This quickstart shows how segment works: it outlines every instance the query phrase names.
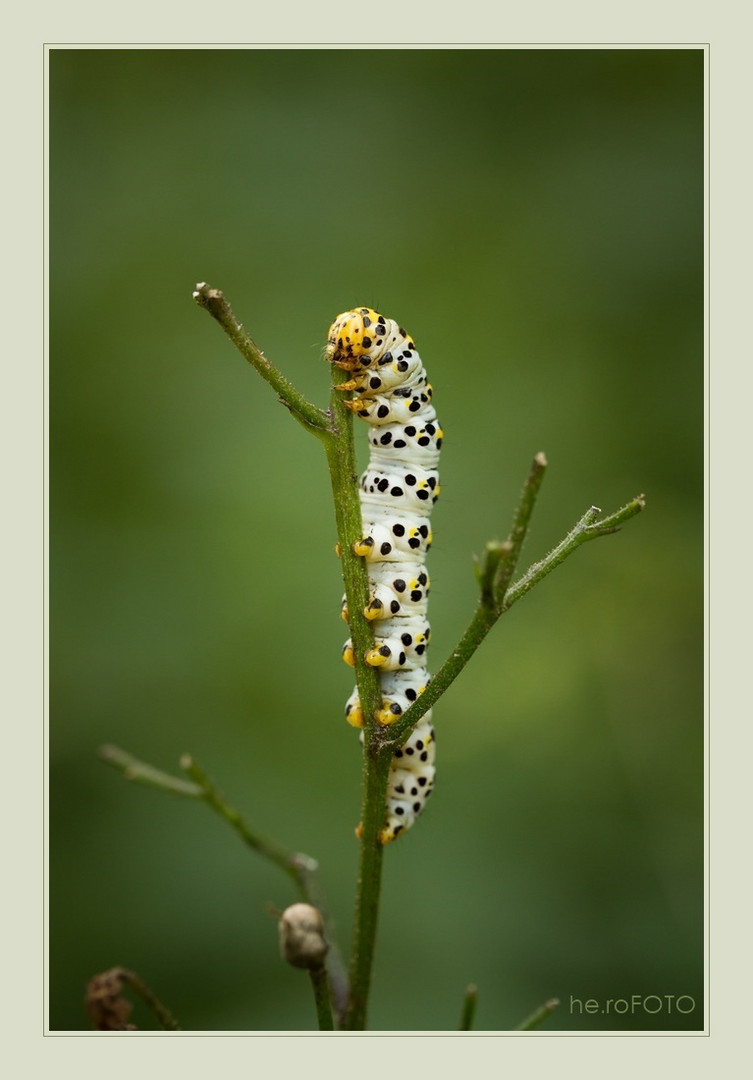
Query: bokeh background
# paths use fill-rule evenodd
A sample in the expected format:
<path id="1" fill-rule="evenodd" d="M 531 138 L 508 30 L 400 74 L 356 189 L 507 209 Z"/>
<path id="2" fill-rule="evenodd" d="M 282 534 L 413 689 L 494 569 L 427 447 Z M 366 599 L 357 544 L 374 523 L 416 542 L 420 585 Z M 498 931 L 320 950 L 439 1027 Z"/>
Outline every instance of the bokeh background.
<path id="1" fill-rule="evenodd" d="M 422 821 L 387 853 L 370 1022 L 378 1030 L 455 1030 L 466 984 L 479 986 L 478 1029 L 508 1030 L 549 997 L 562 999 L 548 1030 L 697 1029 L 703 1026 L 703 61 L 701 49 L 53 50 L 50 55 L 50 1028 L 86 1029 L 85 982 L 116 963 L 137 970 L 189 1030 L 306 1030 L 316 1025 L 307 978 L 279 961 L 274 910 L 296 899 L 287 877 L 252 854 L 206 807 L 127 783 L 97 758 L 97 746 L 111 742 L 170 772 L 189 750 L 257 828 L 317 858 L 344 952 L 349 950 L 357 853 L 359 741 L 341 715 L 353 676 L 341 662 L 340 582 L 327 471 L 317 443 L 296 425 L 190 294 L 200 279 L 222 288 L 260 346 L 309 398 L 325 405 L 329 380 L 321 349 L 336 313 L 366 303 L 399 320 L 418 342 L 446 434 L 431 554 L 434 669 L 452 647 L 476 604 L 471 553 L 506 532 L 533 453 L 544 449 L 550 464 L 521 564 L 544 556 L 591 503 L 610 511 L 644 491 L 648 509 L 618 534 L 585 547 L 508 614 L 437 708 L 438 789 Z M 654 1000 L 618 1015 L 606 1001 L 683 994 L 682 1012 Z M 132 1018 L 142 1029 L 156 1026 L 140 1006 Z"/>

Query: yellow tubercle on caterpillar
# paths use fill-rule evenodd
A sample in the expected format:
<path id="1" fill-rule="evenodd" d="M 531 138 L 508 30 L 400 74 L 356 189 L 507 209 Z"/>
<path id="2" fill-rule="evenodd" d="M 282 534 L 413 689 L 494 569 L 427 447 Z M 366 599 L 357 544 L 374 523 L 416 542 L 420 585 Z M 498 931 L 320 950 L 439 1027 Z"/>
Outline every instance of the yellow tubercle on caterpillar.
<path id="1" fill-rule="evenodd" d="M 376 620 L 381 617 L 384 607 L 382 601 L 374 597 L 364 609 L 363 612 L 365 618 L 370 621 Z"/>
<path id="2" fill-rule="evenodd" d="M 362 729 L 364 725 L 364 714 L 359 704 L 348 709 L 346 713 L 346 719 L 349 724 L 355 728 Z"/>
<path id="3" fill-rule="evenodd" d="M 373 667 L 382 667 L 387 661 L 390 654 L 390 650 L 384 646 L 368 649 L 364 657 L 366 663 Z"/>
<path id="4" fill-rule="evenodd" d="M 367 537 L 353 543 L 352 550 L 357 556 L 364 557 L 368 555 L 373 547 L 374 543 L 373 539 L 371 537 Z"/>
<path id="5" fill-rule="evenodd" d="M 351 642 L 349 641 L 343 646 L 342 657 L 344 662 L 351 667 L 355 667 L 355 654 Z"/>
<path id="6" fill-rule="evenodd" d="M 396 834 L 386 825 L 381 831 L 378 838 L 381 845 L 385 845 L 396 838 Z M 354 831 L 356 838 L 360 841 L 363 836 L 363 827 L 360 822 L 355 828 Z"/>
<path id="7" fill-rule="evenodd" d="M 393 701 L 390 705 L 385 705 L 380 709 L 375 711 L 374 716 L 376 721 L 383 726 L 387 726 L 393 723 L 403 715 L 403 709 L 399 703 Z M 419 696 L 423 694 L 427 685 L 416 687 L 416 695 Z"/>
<path id="8" fill-rule="evenodd" d="M 348 622 L 349 620 L 349 614 L 347 606 L 344 603 L 341 610 L 341 617 L 343 621 Z"/>
<path id="9" fill-rule="evenodd" d="M 376 721 L 383 726 L 388 726 L 396 721 L 402 713 L 402 709 L 398 706 L 393 705 L 375 711 L 374 716 Z"/>

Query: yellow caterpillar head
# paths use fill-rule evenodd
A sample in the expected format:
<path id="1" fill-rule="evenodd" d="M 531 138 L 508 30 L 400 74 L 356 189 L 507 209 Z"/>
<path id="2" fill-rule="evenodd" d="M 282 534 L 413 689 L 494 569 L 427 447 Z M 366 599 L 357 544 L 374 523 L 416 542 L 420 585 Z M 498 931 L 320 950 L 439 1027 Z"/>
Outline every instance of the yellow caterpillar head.
<path id="1" fill-rule="evenodd" d="M 362 307 L 338 315 L 330 328 L 325 356 L 328 361 L 346 370 L 354 370 L 360 367 L 368 366 L 369 358 L 364 364 L 361 358 L 379 341 L 385 337 L 387 330 L 386 319 L 374 310 L 366 307 Z"/>

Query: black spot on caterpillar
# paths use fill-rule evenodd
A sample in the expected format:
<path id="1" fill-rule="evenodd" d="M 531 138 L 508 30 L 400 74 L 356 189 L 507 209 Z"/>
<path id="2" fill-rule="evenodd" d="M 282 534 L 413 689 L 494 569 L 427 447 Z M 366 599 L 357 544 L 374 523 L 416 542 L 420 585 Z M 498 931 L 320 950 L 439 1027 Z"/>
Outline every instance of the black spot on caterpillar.
<path id="1" fill-rule="evenodd" d="M 392 724 L 424 690 L 429 680 L 425 655 L 431 634 L 426 614 L 430 582 L 423 562 L 433 540 L 428 518 L 440 491 L 437 469 L 443 434 L 432 403 L 432 391 L 414 341 L 397 323 L 366 307 L 339 314 L 329 330 L 326 358 L 353 376 L 338 388 L 354 395 L 345 404 L 370 425 L 370 462 L 359 483 L 364 537 L 353 546 L 356 554 L 367 559 L 371 597 L 363 614 L 375 623 L 375 645 L 364 659 L 380 670 L 383 705 L 376 718 L 381 724 Z M 433 787 L 435 742 L 429 709 L 402 748 L 393 755 L 387 789 L 386 822 L 379 838 L 385 844 L 409 829 L 423 809 Z M 363 727 L 363 714 L 356 690 L 346 704 L 346 717 L 354 727 Z M 354 664 L 353 646 L 349 640 L 342 651 L 346 662 Z"/>

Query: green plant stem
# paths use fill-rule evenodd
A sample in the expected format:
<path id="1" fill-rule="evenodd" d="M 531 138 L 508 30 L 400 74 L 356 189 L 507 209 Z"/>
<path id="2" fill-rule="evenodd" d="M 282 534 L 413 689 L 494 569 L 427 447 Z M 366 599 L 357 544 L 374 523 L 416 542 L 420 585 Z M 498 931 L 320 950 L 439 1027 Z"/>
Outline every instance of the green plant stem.
<path id="1" fill-rule="evenodd" d="M 559 1004 L 559 999 L 553 998 L 546 1002 L 532 1013 L 521 1023 L 513 1030 L 522 1031 L 530 1031 L 537 1027 L 556 1009 Z"/>
<path id="2" fill-rule="evenodd" d="M 279 399 L 290 411 L 293 416 L 309 430 L 320 436 L 330 430 L 330 416 L 307 400 L 267 359 L 236 318 L 222 291 L 202 282 L 197 285 L 193 294 L 194 300 L 214 317 L 243 356 L 274 389 Z"/>
<path id="3" fill-rule="evenodd" d="M 547 466 L 547 461 L 544 452 L 538 452 L 534 457 L 526 480 L 506 543 L 509 553 L 495 573 L 492 588 L 491 604 L 496 607 L 499 603 L 500 598 L 504 597 L 517 565 L 528 531 L 535 504 L 542 484 Z"/>
<path id="4" fill-rule="evenodd" d="M 326 968 L 321 967 L 309 970 L 316 1008 L 319 1030 L 334 1031 L 334 1026 Z"/>
<path id="5" fill-rule="evenodd" d="M 333 387 L 330 407 L 337 438 L 325 443 L 331 479 L 351 638 L 355 659 L 356 682 L 364 718 L 364 742 L 362 762 L 362 809 L 358 875 L 356 890 L 353 941 L 350 970 L 350 995 L 342 1026 L 347 1030 L 361 1030 L 365 1027 L 367 1006 L 378 920 L 383 850 L 379 835 L 384 824 L 387 782 L 391 754 L 380 750 L 375 713 L 382 705 L 379 671 L 366 664 L 363 658 L 367 650 L 373 646 L 373 625 L 362 615 L 369 598 L 368 571 L 364 560 L 353 553 L 352 544 L 363 537 L 363 531 L 353 433 L 352 412 L 344 406 L 341 392 L 335 388 L 349 376 L 333 366 Z"/>
<path id="6" fill-rule="evenodd" d="M 200 786 L 175 777 L 140 760 L 123 750 L 113 745 L 104 745 L 98 749 L 98 756 L 105 762 L 122 771 L 125 779 L 155 787 L 173 794 L 194 798 L 201 798 L 203 794 Z"/>
<path id="7" fill-rule="evenodd" d="M 378 837 L 384 824 L 387 784 L 391 754 L 380 752 L 367 742 L 364 748 L 362 811 L 358 875 L 356 889 L 352 950 L 350 968 L 350 994 L 347 1008 L 341 1025 L 344 1030 L 365 1030 L 372 969 L 378 923 L 384 848 Z"/>
<path id="8" fill-rule="evenodd" d="M 308 856 L 291 852 L 277 842 L 266 837 L 248 825 L 238 811 L 227 803 L 208 775 L 190 755 L 184 754 L 180 760 L 180 766 L 201 790 L 201 799 L 224 819 L 236 832 L 245 844 L 277 865 L 291 876 L 300 887 L 305 884 L 308 889 L 307 879 L 311 871 L 316 870 L 316 861 Z"/>
<path id="9" fill-rule="evenodd" d="M 374 713 L 381 707 L 380 677 L 377 669 L 366 664 L 363 658 L 367 650 L 374 646 L 373 624 L 362 615 L 369 599 L 369 579 L 365 560 L 353 553 L 353 544 L 363 538 L 363 531 L 353 430 L 353 413 L 344 406 L 342 393 L 336 389 L 337 384 L 348 378 L 347 373 L 333 366 L 334 385 L 331 395 L 330 413 L 333 419 L 334 434 L 324 440 L 332 489 L 340 559 L 345 590 L 349 630 L 355 656 L 355 676 L 367 730 L 372 726 Z"/>
<path id="10" fill-rule="evenodd" d="M 475 985 L 469 984 L 466 990 L 459 1028 L 460 1031 L 468 1031 L 472 1030 L 478 998 L 478 993 Z"/>
<path id="11" fill-rule="evenodd" d="M 542 560 L 532 565 L 520 579 L 508 589 L 503 599 L 500 614 L 508 609 L 584 543 L 596 538 L 617 532 L 622 524 L 645 508 L 645 496 L 639 495 L 605 519 L 597 520 L 601 510 L 596 507 L 589 508 L 566 537 Z"/>

